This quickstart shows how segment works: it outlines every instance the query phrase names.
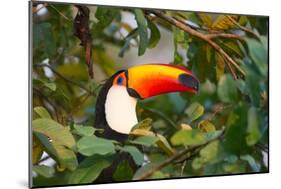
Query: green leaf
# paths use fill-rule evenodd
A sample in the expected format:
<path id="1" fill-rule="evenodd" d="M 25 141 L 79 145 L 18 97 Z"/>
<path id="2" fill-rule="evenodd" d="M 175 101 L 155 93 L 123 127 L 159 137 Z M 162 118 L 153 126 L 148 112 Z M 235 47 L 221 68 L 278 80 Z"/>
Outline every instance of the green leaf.
<path id="1" fill-rule="evenodd" d="M 204 112 L 204 107 L 200 104 L 197 102 L 195 102 L 191 104 L 185 111 L 186 115 L 187 114 L 190 121 L 191 122 L 199 118 Z"/>
<path id="2" fill-rule="evenodd" d="M 57 67 L 56 70 L 62 75 L 68 78 L 70 78 L 79 81 L 88 81 L 88 73 L 87 66 L 85 64 L 79 63 L 70 63 L 68 64 L 63 64 Z"/>
<path id="3" fill-rule="evenodd" d="M 44 51 L 43 52 L 47 54 L 48 57 L 51 57 L 55 55 L 56 53 L 57 48 L 56 47 L 56 42 L 54 38 L 54 33 L 52 30 L 52 25 L 48 22 L 42 22 L 44 23 L 34 24 L 33 27 L 33 43 L 34 47 L 40 49 L 44 49 Z"/>
<path id="4" fill-rule="evenodd" d="M 172 155 L 176 152 L 175 151 L 171 146 L 167 140 L 163 135 L 158 134 L 155 136 L 157 136 L 159 140 L 156 142 L 156 143 L 160 149 L 161 149 L 169 155 L 171 156 Z"/>
<path id="5" fill-rule="evenodd" d="M 140 167 L 135 173 L 133 177 L 133 180 L 138 180 L 138 178 L 148 171 L 154 168 L 157 164 L 158 163 L 147 163 L 149 164 L 145 164 L 145 165 Z M 150 176 L 149 178 L 151 178 Z"/>
<path id="6" fill-rule="evenodd" d="M 77 143 L 78 152 L 86 156 L 91 156 L 95 154 L 105 155 L 108 154 L 114 154 L 115 152 L 115 148 L 113 143 L 111 140 L 107 140 L 102 138 L 99 138 L 93 135 L 94 136 L 85 136 L 80 139 Z"/>
<path id="7" fill-rule="evenodd" d="M 43 153 L 43 147 L 39 140 L 33 135 L 32 138 L 32 164 L 35 164 L 40 160 Z"/>
<path id="8" fill-rule="evenodd" d="M 45 151 L 55 160 L 62 166 L 69 169 L 70 170 L 74 170 L 78 166 L 78 162 L 76 156 L 74 152 L 62 145 L 57 143 L 54 141 L 51 142 L 48 138 L 48 137 L 40 133 L 36 133 L 35 131 L 35 135 L 44 147 L 44 151 Z"/>
<path id="9" fill-rule="evenodd" d="M 44 82 L 44 86 L 45 86 L 51 90 L 52 91 L 56 91 L 56 84 L 54 83 L 50 83 Z"/>
<path id="10" fill-rule="evenodd" d="M 64 146 L 61 145 L 54 142 L 52 142 L 52 145 L 56 153 L 57 158 L 60 164 L 61 165 L 66 168 L 67 168 L 72 171 L 76 169 L 78 165 L 78 161 L 77 160 L 76 155 L 72 150 L 68 149 Z"/>
<path id="11" fill-rule="evenodd" d="M 216 54 L 216 63 L 217 61 L 216 66 L 216 77 L 219 82 L 220 78 L 224 75 L 225 66 L 225 62 L 222 56 L 218 54 Z"/>
<path id="12" fill-rule="evenodd" d="M 250 96 L 251 101 L 252 105 L 256 106 L 257 107 L 259 106 L 261 98 L 261 89 L 260 85 L 261 81 L 261 76 L 252 70 L 254 69 L 248 65 L 246 65 L 243 67 L 246 73 L 245 80 L 245 93 Z"/>
<path id="13" fill-rule="evenodd" d="M 232 77 L 228 74 L 226 74 L 222 76 L 219 81 L 217 91 L 219 97 L 222 102 L 228 103 L 237 101 L 238 95 L 238 93 L 235 82 Z"/>
<path id="14" fill-rule="evenodd" d="M 76 170 L 70 174 L 68 182 L 70 184 L 74 184 L 91 183 L 96 180 L 97 177 L 99 176 L 103 169 L 104 169 L 110 166 L 111 165 L 111 161 L 108 157 L 95 155 L 90 157 L 89 157 L 82 161 Z"/>
<path id="15" fill-rule="evenodd" d="M 50 80 L 44 79 L 33 79 L 33 85 L 36 86 L 38 85 L 39 89 L 41 87 L 45 87 L 51 90 L 52 91 L 56 91 L 57 88 L 55 83 L 53 82 L 48 81 Z M 42 84 L 44 85 L 41 85 Z"/>
<path id="16" fill-rule="evenodd" d="M 212 140 L 216 138 L 222 134 L 223 130 L 215 130 L 217 131 L 212 131 L 204 133 L 206 141 L 208 141 Z"/>
<path id="17" fill-rule="evenodd" d="M 216 159 L 218 153 L 219 147 L 219 141 L 217 140 L 215 141 L 214 141 L 210 143 L 200 151 L 200 157 L 204 162 L 208 162 L 212 160 Z"/>
<path id="18" fill-rule="evenodd" d="M 259 127 L 259 122 L 258 118 L 257 111 L 254 107 L 251 107 L 248 111 L 248 121 L 247 132 L 246 141 L 249 146 L 255 145 L 261 138 L 261 133 Z"/>
<path id="19" fill-rule="evenodd" d="M 155 136 L 142 136 L 135 139 L 136 140 L 130 141 L 130 142 L 134 144 L 138 144 L 146 146 L 151 146 L 155 144 L 159 139 Z"/>
<path id="20" fill-rule="evenodd" d="M 205 147 L 201 150 L 200 151 L 200 156 L 196 158 L 192 161 L 192 165 L 193 169 L 200 169 L 203 165 L 203 164 L 207 163 L 211 163 L 212 161 L 216 160 L 218 153 L 219 147 L 219 143 L 218 141 L 214 141 L 210 143 Z"/>
<path id="21" fill-rule="evenodd" d="M 225 51 L 229 54 L 238 56 L 240 58 L 244 57 L 243 56 L 242 50 L 240 49 L 239 44 L 237 41 L 229 40 L 221 40 L 223 41 L 219 41 L 221 42 L 219 43 L 224 50 L 225 48 Z"/>
<path id="22" fill-rule="evenodd" d="M 183 58 L 176 50 L 174 53 L 174 64 L 178 64 L 177 65 L 182 63 L 183 62 Z"/>
<path id="23" fill-rule="evenodd" d="M 227 15 L 222 15 L 218 16 L 214 22 L 212 24 L 211 28 L 219 30 L 225 30 L 229 29 L 234 26 L 234 23 L 228 18 L 226 17 L 228 16 L 233 17 L 231 18 L 235 20 L 239 17 L 238 16 L 234 16 L 233 14 L 233 16 Z"/>
<path id="24" fill-rule="evenodd" d="M 227 118 L 226 125 L 225 133 L 224 137 L 223 144 L 225 151 L 226 151 L 233 154 L 238 154 L 247 153 L 249 149 L 249 148 L 246 142 L 247 119 L 247 114 L 248 108 L 246 104 L 238 104 L 237 107 L 232 109 Z"/>
<path id="25" fill-rule="evenodd" d="M 174 43 L 183 43 L 187 42 L 185 40 L 185 32 L 182 30 L 176 27 L 173 27 L 174 41 Z"/>
<path id="26" fill-rule="evenodd" d="M 132 131 L 136 129 L 140 129 L 149 131 L 151 128 L 152 124 L 152 120 L 151 118 L 147 118 L 143 120 L 138 123 L 131 129 Z"/>
<path id="27" fill-rule="evenodd" d="M 38 106 L 34 108 L 34 111 L 42 118 L 51 118 L 50 114 L 48 112 L 45 108 L 41 106 Z"/>
<path id="28" fill-rule="evenodd" d="M 171 143 L 176 146 L 179 145 L 186 145 L 184 146 L 191 145 L 196 145 L 203 144 L 205 141 L 205 135 L 201 132 L 199 132 L 193 129 L 194 130 L 180 130 L 175 133 L 171 138 Z"/>
<path id="29" fill-rule="evenodd" d="M 138 31 L 140 39 L 139 44 L 138 55 L 140 56 L 144 54 L 149 42 L 148 35 L 147 27 L 147 23 L 144 15 L 142 10 L 140 9 L 134 9 L 135 17 L 138 27 Z"/>
<path id="30" fill-rule="evenodd" d="M 32 168 L 33 171 L 42 176 L 48 178 L 52 177 L 54 175 L 55 171 L 53 167 L 51 167 L 44 165 L 34 165 Z"/>
<path id="31" fill-rule="evenodd" d="M 114 8 L 104 7 L 98 7 L 96 11 L 95 16 L 99 21 L 97 25 L 98 28 L 99 26 L 99 29 L 103 29 L 109 25 L 120 13 L 118 9 Z"/>
<path id="32" fill-rule="evenodd" d="M 262 43 L 255 39 L 250 38 L 246 38 L 246 43 L 247 43 L 250 56 L 252 58 L 254 62 L 257 66 L 259 70 L 262 74 L 264 76 L 268 75 L 267 74 L 268 59 L 268 55 L 266 49 L 266 48 Z"/>
<path id="33" fill-rule="evenodd" d="M 133 175 L 133 170 L 128 162 L 129 161 L 124 160 L 120 162 L 117 167 L 113 175 L 113 179 L 116 181 L 130 181 L 132 179 Z"/>
<path id="34" fill-rule="evenodd" d="M 207 120 L 201 120 L 203 121 L 199 122 L 198 126 L 197 126 L 200 131 L 205 132 L 211 132 L 216 131 L 216 126 L 215 128 L 214 124 Z"/>
<path id="35" fill-rule="evenodd" d="M 123 57 L 126 50 L 129 49 L 130 45 L 132 39 L 136 37 L 138 33 L 138 28 L 136 28 L 132 30 L 125 38 L 125 42 L 123 46 L 120 50 L 118 55 L 119 57 Z"/>
<path id="36" fill-rule="evenodd" d="M 81 136 L 92 136 L 94 133 L 96 129 L 95 128 L 91 126 L 87 126 L 79 125 L 74 124 L 74 128 L 73 133 L 74 133 Z"/>
<path id="37" fill-rule="evenodd" d="M 127 152 L 132 156 L 134 160 L 137 165 L 142 165 L 142 164 L 144 161 L 144 154 L 142 154 L 139 150 L 139 149 L 134 146 L 131 146 L 127 145 L 125 146 L 120 148 L 121 150 L 122 151 Z"/>
<path id="38" fill-rule="evenodd" d="M 153 22 L 149 21 L 148 22 L 148 26 L 150 30 L 150 37 L 149 41 L 148 48 L 154 48 L 158 43 L 161 37 L 160 31 L 159 30 L 157 26 Z"/>
<path id="39" fill-rule="evenodd" d="M 198 15 L 201 20 L 205 26 L 210 27 L 211 27 L 213 21 L 211 16 L 209 14 L 203 13 L 198 13 Z"/>
<path id="40" fill-rule="evenodd" d="M 252 156 L 248 155 L 243 155 L 239 157 L 242 158 L 240 159 L 247 161 L 254 172 L 260 172 L 260 168 L 261 168 L 260 164 L 256 162 L 256 161 Z"/>
<path id="41" fill-rule="evenodd" d="M 110 76 L 117 72 L 117 65 L 114 59 L 111 58 L 107 53 L 107 52 L 101 49 L 95 48 L 93 52 L 93 61 L 94 63 L 99 65 L 106 75 Z"/>
<path id="42" fill-rule="evenodd" d="M 65 146 L 71 149 L 74 149 L 75 147 L 75 142 L 74 138 L 69 130 L 69 128 L 63 126 L 55 121 L 51 119 L 45 118 L 41 118 L 32 121 L 32 130 L 35 132 L 43 134 L 46 136 L 47 136 L 52 140 L 57 143 Z"/>

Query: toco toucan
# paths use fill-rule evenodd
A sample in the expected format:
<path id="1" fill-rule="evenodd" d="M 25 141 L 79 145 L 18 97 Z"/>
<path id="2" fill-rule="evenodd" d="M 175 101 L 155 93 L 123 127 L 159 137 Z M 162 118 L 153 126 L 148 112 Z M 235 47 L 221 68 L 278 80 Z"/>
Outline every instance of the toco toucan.
<path id="1" fill-rule="evenodd" d="M 95 116 L 96 119 L 94 127 L 105 130 L 97 136 L 115 140 L 121 142 L 126 140 L 133 126 L 137 124 L 138 120 L 136 114 L 136 108 L 137 100 L 145 99 L 154 96 L 171 92 L 190 92 L 194 93 L 198 91 L 199 83 L 190 71 L 181 67 L 167 64 L 145 64 L 132 67 L 126 70 L 119 71 L 110 77 L 102 87 L 97 98 Z M 130 161 L 133 169 L 138 168 L 134 164 L 131 157 L 127 154 L 121 153 L 117 159 L 113 162 L 112 166 L 104 170 L 96 182 L 112 182 L 112 173 L 116 168 L 117 164 L 123 159 Z"/>

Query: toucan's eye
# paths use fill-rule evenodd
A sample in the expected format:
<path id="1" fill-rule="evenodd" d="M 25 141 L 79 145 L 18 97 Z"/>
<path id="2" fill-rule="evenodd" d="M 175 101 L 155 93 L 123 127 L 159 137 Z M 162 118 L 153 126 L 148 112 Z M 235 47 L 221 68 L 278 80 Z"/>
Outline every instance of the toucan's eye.
<path id="1" fill-rule="evenodd" d="M 124 79 L 121 75 L 120 77 L 118 77 L 116 82 L 118 86 L 119 85 L 123 85 L 124 81 Z"/>

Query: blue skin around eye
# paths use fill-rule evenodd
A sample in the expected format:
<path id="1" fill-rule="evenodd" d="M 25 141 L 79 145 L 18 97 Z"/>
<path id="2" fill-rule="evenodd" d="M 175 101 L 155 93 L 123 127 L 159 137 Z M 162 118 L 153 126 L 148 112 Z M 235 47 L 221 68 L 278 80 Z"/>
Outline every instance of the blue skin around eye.
<path id="1" fill-rule="evenodd" d="M 123 77 L 119 77 L 117 80 L 117 84 L 120 85 L 124 84 L 123 83 Z"/>

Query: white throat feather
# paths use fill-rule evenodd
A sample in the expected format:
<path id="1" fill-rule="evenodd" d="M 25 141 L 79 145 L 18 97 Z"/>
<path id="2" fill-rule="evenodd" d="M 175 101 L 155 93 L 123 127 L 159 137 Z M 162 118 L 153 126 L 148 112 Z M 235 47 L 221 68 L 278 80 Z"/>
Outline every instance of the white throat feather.
<path id="1" fill-rule="evenodd" d="M 136 114 L 136 107 L 137 99 L 130 96 L 129 95 L 125 86 L 112 86 L 108 91 L 105 103 L 105 112 L 106 120 L 110 128 L 117 132 L 124 134 L 129 134 L 129 133 L 134 125 L 138 123 L 137 117 Z"/>

